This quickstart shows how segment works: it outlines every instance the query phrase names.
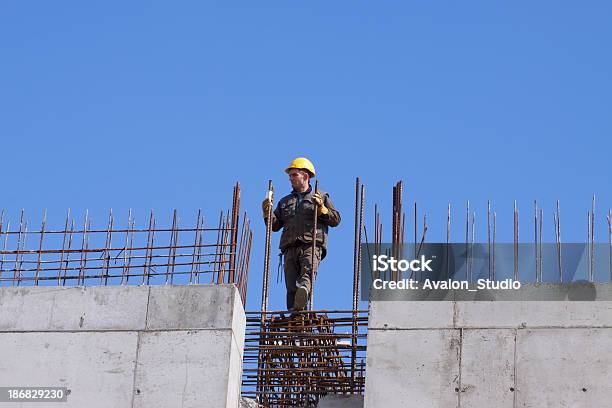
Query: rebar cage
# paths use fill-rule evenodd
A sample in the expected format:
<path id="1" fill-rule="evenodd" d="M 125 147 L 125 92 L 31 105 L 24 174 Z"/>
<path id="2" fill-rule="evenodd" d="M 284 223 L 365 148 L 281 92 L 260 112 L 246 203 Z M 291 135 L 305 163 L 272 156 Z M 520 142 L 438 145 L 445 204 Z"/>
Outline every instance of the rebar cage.
<path id="1" fill-rule="evenodd" d="M 172 211 L 171 227 L 160 227 L 153 211 L 148 214 L 145 225 L 137 228 L 134 215 L 130 209 L 125 227 L 117 227 L 116 217 L 110 209 L 105 227 L 96 228 L 89 213 L 85 212 L 82 221 L 76 221 L 68 210 L 62 229 L 49 229 L 45 210 L 40 229 L 31 230 L 24 209 L 20 213 L 18 228 L 13 227 L 3 209 L 0 218 L 0 286 L 89 286 L 94 285 L 236 283 L 244 304 L 246 299 L 249 261 L 253 234 L 246 213 L 240 218 L 240 187 L 238 183 L 234 187 L 232 208 L 219 214 L 214 221 L 206 221 L 202 210 L 197 211 L 195 225 L 182 226 L 177 210 Z"/>
<path id="2" fill-rule="evenodd" d="M 291 315 L 284 312 L 247 312 L 247 326 L 244 359 L 242 396 L 254 399 L 263 406 L 273 408 L 316 406 L 321 397 L 330 394 L 363 394 L 365 382 L 365 363 L 367 320 L 367 311 L 306 311 Z"/>

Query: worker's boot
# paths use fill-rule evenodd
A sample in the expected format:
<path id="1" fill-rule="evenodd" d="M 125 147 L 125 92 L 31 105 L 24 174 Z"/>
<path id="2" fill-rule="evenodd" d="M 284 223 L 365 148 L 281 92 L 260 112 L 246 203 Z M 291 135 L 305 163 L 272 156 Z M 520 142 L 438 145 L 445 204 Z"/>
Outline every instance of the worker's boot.
<path id="1" fill-rule="evenodd" d="M 294 299 L 293 309 L 297 311 L 304 310 L 308 301 L 309 293 L 307 288 L 303 286 L 298 286 Z"/>

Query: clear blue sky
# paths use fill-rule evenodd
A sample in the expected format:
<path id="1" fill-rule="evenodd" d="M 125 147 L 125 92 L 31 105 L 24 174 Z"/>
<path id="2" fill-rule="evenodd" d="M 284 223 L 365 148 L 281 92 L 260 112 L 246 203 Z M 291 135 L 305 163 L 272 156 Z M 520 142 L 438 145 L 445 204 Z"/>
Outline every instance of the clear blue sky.
<path id="1" fill-rule="evenodd" d="M 533 198 L 543 204 L 546 240 L 552 241 L 552 212 L 554 200 L 561 199 L 564 241 L 584 241 L 587 215 L 592 193 L 598 196 L 597 239 L 606 240 L 604 213 L 612 204 L 610 165 L 612 118 L 612 54 L 610 50 L 612 6 L 607 2 L 428 2 L 426 6 L 403 1 L 211 2 L 55 2 L 3 1 L 0 7 L 0 134 L 2 138 L 3 206 L 14 220 L 23 206 L 35 219 L 47 207 L 50 224 L 62 225 L 67 206 L 79 214 L 88 208 L 100 221 L 110 206 L 119 215 L 134 207 L 137 223 L 145 223 L 148 208 L 169 218 L 172 207 L 188 218 L 201 206 L 208 215 L 230 206 L 232 182 L 241 181 L 243 206 L 254 219 L 255 235 L 251 267 L 249 309 L 258 309 L 264 238 L 259 206 L 270 177 L 280 193 L 290 191 L 283 169 L 294 156 L 308 156 L 316 164 L 320 181 L 344 216 L 344 224 L 331 232 L 330 251 L 319 276 L 319 307 L 349 308 L 351 300 L 354 180 L 358 174 L 366 184 L 368 222 L 375 201 L 383 205 L 385 230 L 388 235 L 392 183 L 404 179 L 406 207 L 416 199 L 429 213 L 431 240 L 444 238 L 446 204 L 451 201 L 460 225 L 466 198 L 477 212 L 477 239 L 484 239 L 486 199 L 491 199 L 498 214 L 500 240 L 512 241 L 512 200 L 518 199 L 523 231 L 530 231 Z M 284 288 L 272 284 L 271 307 L 283 306 Z M 454 239 L 461 239 L 462 230 L 455 230 Z"/>

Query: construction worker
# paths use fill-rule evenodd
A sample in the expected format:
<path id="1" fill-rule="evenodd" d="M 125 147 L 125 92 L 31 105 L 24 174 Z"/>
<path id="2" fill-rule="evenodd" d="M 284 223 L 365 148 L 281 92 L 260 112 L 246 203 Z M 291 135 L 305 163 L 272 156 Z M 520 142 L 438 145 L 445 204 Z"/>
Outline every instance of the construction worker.
<path id="1" fill-rule="evenodd" d="M 272 230 L 276 232 L 283 228 L 279 246 L 284 260 L 284 272 L 287 292 L 286 299 L 288 311 L 299 311 L 305 308 L 312 290 L 312 278 L 318 269 L 319 263 L 326 256 L 328 227 L 335 227 L 340 224 L 341 218 L 339 212 L 335 209 L 327 193 L 320 191 L 315 194 L 309 180 L 315 177 L 316 172 L 312 163 L 307 158 L 295 158 L 285 170 L 289 177 L 290 182 L 293 189 L 291 193 L 280 200 L 272 214 Z M 316 248 L 313 265 L 312 250 L 312 235 L 314 219 L 315 204 L 317 209 Z M 271 199 L 266 198 L 262 204 L 265 223 L 271 203 Z"/>

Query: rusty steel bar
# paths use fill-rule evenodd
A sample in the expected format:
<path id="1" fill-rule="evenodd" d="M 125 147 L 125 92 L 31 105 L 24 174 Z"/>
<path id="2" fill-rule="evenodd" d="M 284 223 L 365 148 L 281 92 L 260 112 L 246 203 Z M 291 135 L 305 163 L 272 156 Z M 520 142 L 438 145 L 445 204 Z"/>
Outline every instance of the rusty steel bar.
<path id="1" fill-rule="evenodd" d="M 361 247 L 362 241 L 364 202 L 364 186 L 360 184 L 359 178 L 356 178 L 356 183 L 355 188 L 356 192 L 355 211 L 355 245 L 354 264 L 353 287 L 353 310 L 356 311 L 358 309 L 359 301 L 359 292 L 361 265 L 361 258 L 362 254 Z M 358 312 L 353 312 L 354 322 L 352 329 L 351 345 L 352 349 L 351 370 L 351 381 L 354 382 L 356 378 L 356 369 L 355 362 L 356 358 L 357 336 L 357 325 L 356 320 Z"/>
<path id="2" fill-rule="evenodd" d="M 418 220 L 417 215 L 418 217 L 417 208 L 417 203 L 415 200 L 414 205 L 414 251 L 414 257 L 416 260 L 417 256 L 417 247 L 418 241 L 417 243 L 418 225 Z"/>
<path id="3" fill-rule="evenodd" d="M 595 269 L 595 194 L 592 198 L 591 221 L 591 260 L 590 279 L 591 283 L 594 279 Z"/>
<path id="4" fill-rule="evenodd" d="M 562 262 L 561 243 L 560 215 L 560 207 L 559 200 L 557 200 L 556 205 L 556 211 L 554 221 L 555 229 L 555 233 L 557 248 L 557 256 L 559 275 L 559 282 L 562 284 L 564 279 L 563 274 Z"/>
<path id="5" fill-rule="evenodd" d="M 223 222 L 222 240 L 221 247 L 223 249 L 220 253 L 220 267 L 217 284 L 225 283 L 225 276 L 226 256 L 228 240 L 228 230 L 230 226 L 230 214 L 228 209 L 228 214 L 224 217 Z"/>
<path id="6" fill-rule="evenodd" d="M 513 233 L 513 254 L 514 278 L 516 281 L 518 274 L 518 222 L 517 203 L 514 199 L 514 217 L 513 228 L 514 226 Z"/>
<path id="7" fill-rule="evenodd" d="M 538 255 L 539 257 L 538 250 L 538 219 L 537 217 L 538 213 L 537 200 L 534 200 L 534 242 L 535 264 L 535 279 L 536 283 L 539 282 L 539 271 L 538 273 L 539 262 Z"/>
<path id="8" fill-rule="evenodd" d="M 266 311 L 268 306 L 268 297 L 269 275 L 269 269 L 271 249 L 272 223 L 272 219 L 274 199 L 274 190 L 272 180 L 268 180 L 268 188 L 266 197 L 270 203 L 266 216 L 266 230 L 264 250 L 264 263 L 263 274 L 262 297 L 261 311 Z"/>
<path id="9" fill-rule="evenodd" d="M 310 270 L 311 278 L 311 286 L 310 301 L 310 305 L 309 309 L 313 311 L 314 307 L 316 274 L 315 262 L 316 246 L 317 232 L 318 210 L 318 206 L 315 202 L 314 207 L 313 223 L 311 251 L 311 272 Z M 314 193 L 317 194 L 318 192 L 318 180 L 316 180 L 315 183 Z"/>
<path id="10" fill-rule="evenodd" d="M 104 272 L 108 273 L 108 269 L 110 265 L 110 256 L 108 253 L 108 248 L 112 246 L 112 232 L 113 222 L 112 209 L 109 209 L 109 218 L 105 244 L 105 249 L 102 255 L 104 262 L 101 276 L 100 281 L 100 285 L 102 285 L 103 277 L 105 274 Z M 108 282 L 108 277 L 104 277 L 105 286 Z"/>
<path id="11" fill-rule="evenodd" d="M 490 200 L 488 200 L 487 203 L 487 238 L 488 260 L 488 279 L 491 279 L 491 207 Z"/>
<path id="12" fill-rule="evenodd" d="M 587 279 L 590 283 L 591 280 L 592 268 L 591 258 L 592 254 L 591 247 L 591 214 L 590 210 L 588 211 L 587 212 L 587 258 L 588 262 L 587 271 Z"/>
<path id="13" fill-rule="evenodd" d="M 22 268 L 24 261 L 24 254 L 25 254 L 24 250 L 26 246 L 28 227 L 29 222 L 26 218 L 26 220 L 23 233 L 23 239 L 22 244 L 21 257 L 19 265 L 19 272 L 18 276 L 17 285 L 19 286 L 21 282 L 21 274 Z"/>
<path id="14" fill-rule="evenodd" d="M 151 229 L 153 225 L 153 211 L 151 208 L 149 220 L 149 225 L 147 233 L 147 240 L 144 259 L 143 272 L 143 277 L 141 284 L 144 285 L 146 279 L 150 254 L 151 240 Z"/>
<path id="15" fill-rule="evenodd" d="M 195 263 L 196 262 L 197 244 L 198 246 L 199 231 L 197 228 L 196 231 L 194 241 L 192 260 L 192 265 L 190 273 L 189 284 L 193 283 Z M 200 224 L 201 213 L 201 209 L 199 209 L 198 208 L 196 225 L 199 226 Z"/>
<path id="16" fill-rule="evenodd" d="M 355 183 L 355 198 L 354 231 L 354 236 L 353 271 L 353 308 L 355 308 L 356 300 L 355 296 L 356 290 L 355 288 L 357 280 L 358 270 L 358 263 L 359 243 L 358 239 L 359 231 L 359 201 L 360 181 L 358 176 Z"/>
<path id="17" fill-rule="evenodd" d="M 610 279 L 612 282 L 612 209 L 609 209 L 609 211 L 607 217 L 608 224 L 609 228 L 609 244 L 610 246 L 609 251 L 609 255 L 610 267 L 609 269 Z"/>
<path id="18" fill-rule="evenodd" d="M 269 180 L 266 198 L 269 202 L 265 216 L 265 220 L 266 230 L 264 248 L 264 264 L 262 281 L 261 310 L 265 313 L 268 307 L 269 272 L 269 268 L 271 247 L 272 225 L 272 219 L 274 199 L 274 190 L 272 180 Z M 263 390 L 263 382 L 265 382 L 265 378 L 263 376 L 263 371 L 265 368 L 264 354 L 260 351 L 257 356 L 257 386 L 256 390 L 259 395 Z M 260 319 L 260 331 L 264 331 L 265 320 L 265 316 L 262 312 Z M 259 341 L 259 346 L 262 347 L 265 343 L 265 338 L 261 338 Z"/>
<path id="19" fill-rule="evenodd" d="M 70 261 L 70 255 L 71 251 L 72 241 L 74 230 L 74 217 L 71 221 L 71 228 L 69 236 L 68 249 L 66 263 L 66 268 L 67 268 Z M 63 282 L 63 286 L 65 286 L 66 282 L 67 270 L 64 270 Z"/>
<path id="20" fill-rule="evenodd" d="M 217 232 L 217 238 L 216 245 L 218 248 L 222 241 L 221 240 L 222 230 L 221 230 L 223 223 L 223 211 L 220 212 L 220 213 Z M 214 267 L 215 269 L 212 275 L 212 279 L 211 283 L 215 283 L 216 276 L 219 272 L 218 268 L 217 267 L 217 263 L 218 256 L 220 260 L 220 256 L 218 254 L 215 254 L 215 265 Z"/>
<path id="21" fill-rule="evenodd" d="M 451 205 L 449 201 L 447 209 L 447 219 L 446 248 L 446 252 L 445 256 L 446 260 L 446 279 L 450 278 L 449 261 L 449 249 L 451 230 Z"/>
<path id="22" fill-rule="evenodd" d="M 472 222 L 471 226 L 472 230 L 471 251 L 470 260 L 470 273 L 469 282 L 473 281 L 473 267 L 474 253 L 475 233 L 475 211 L 473 211 L 472 214 Z"/>
<path id="23" fill-rule="evenodd" d="M 496 213 L 494 210 L 493 215 L 493 243 L 492 264 L 492 280 L 495 280 L 495 263 L 496 243 Z"/>
<path id="24" fill-rule="evenodd" d="M 172 266 L 170 278 L 170 284 L 173 284 L 174 280 L 175 267 L 176 261 L 176 257 L 177 249 L 179 241 L 179 228 L 178 224 L 179 220 L 177 216 L 176 218 L 177 218 L 175 231 L 174 234 L 175 234 L 174 239 L 174 247 L 172 250 Z M 176 215 L 176 210 L 174 210 L 174 211 Z"/>
<path id="25" fill-rule="evenodd" d="M 35 285 L 38 286 L 38 282 L 39 278 L 41 261 L 43 242 L 47 213 L 45 208 L 44 212 L 43 217 L 40 234 L 39 248 L 37 262 L 37 269 L 35 277 Z"/>
<path id="26" fill-rule="evenodd" d="M 5 239 L 4 239 L 2 255 L 0 259 L 0 279 L 2 279 L 2 277 L 4 269 L 4 265 L 5 253 L 7 245 L 8 239 L 8 234 L 7 234 L 10 229 L 10 220 L 8 220 L 6 230 L 4 231 Z"/>
<path id="27" fill-rule="evenodd" d="M 130 249 L 126 250 L 126 252 L 129 250 L 127 269 L 127 273 L 125 277 L 125 281 L 127 285 L 129 282 L 129 278 L 131 274 L 131 270 L 130 272 L 131 267 L 133 248 L 134 233 L 135 219 L 133 215 L 132 216 L 131 225 L 127 228 L 131 229 L 129 245 L 128 248 Z M 123 277 L 122 279 L 122 285 L 123 283 Z"/>
<path id="28" fill-rule="evenodd" d="M 21 246 L 21 239 L 23 224 L 24 213 L 24 209 L 22 207 L 21 213 L 19 229 L 17 245 L 17 249 L 18 249 L 15 260 L 15 264 L 13 278 L 13 283 L 15 286 L 15 284 L 17 280 L 17 275 L 19 268 L 19 250 Z"/>
<path id="29" fill-rule="evenodd" d="M 197 252 L 198 250 L 197 257 L 197 264 L 195 272 L 195 279 L 197 284 L 201 283 L 200 282 L 200 264 L 202 257 L 203 240 L 204 232 L 204 221 L 205 223 L 204 217 L 202 217 L 200 226 L 201 230 L 199 236 L 198 245 Z"/>
<path id="30" fill-rule="evenodd" d="M 543 220 L 543 210 L 544 209 L 540 208 L 539 217 L 539 241 L 540 253 L 539 258 L 540 264 L 539 268 L 540 272 L 540 282 L 543 282 L 543 272 L 542 274 L 543 268 L 542 269 L 543 264 L 543 246 L 542 242 L 543 242 L 542 238 Z"/>
<path id="31" fill-rule="evenodd" d="M 231 224 L 230 252 L 229 265 L 229 271 L 230 275 L 229 283 L 234 283 L 236 278 L 236 271 L 235 264 L 236 254 L 236 250 L 238 231 L 239 218 L 240 204 L 240 186 L 238 182 L 236 182 L 233 193 L 232 215 Z"/>
<path id="32" fill-rule="evenodd" d="M 170 264 L 172 256 L 173 248 L 173 242 L 175 235 L 174 233 L 176 225 L 176 209 L 174 209 L 173 212 L 173 218 L 171 231 L 170 236 L 170 244 L 168 252 L 168 259 L 165 278 L 165 283 L 168 284 L 169 282 L 170 268 Z"/>

